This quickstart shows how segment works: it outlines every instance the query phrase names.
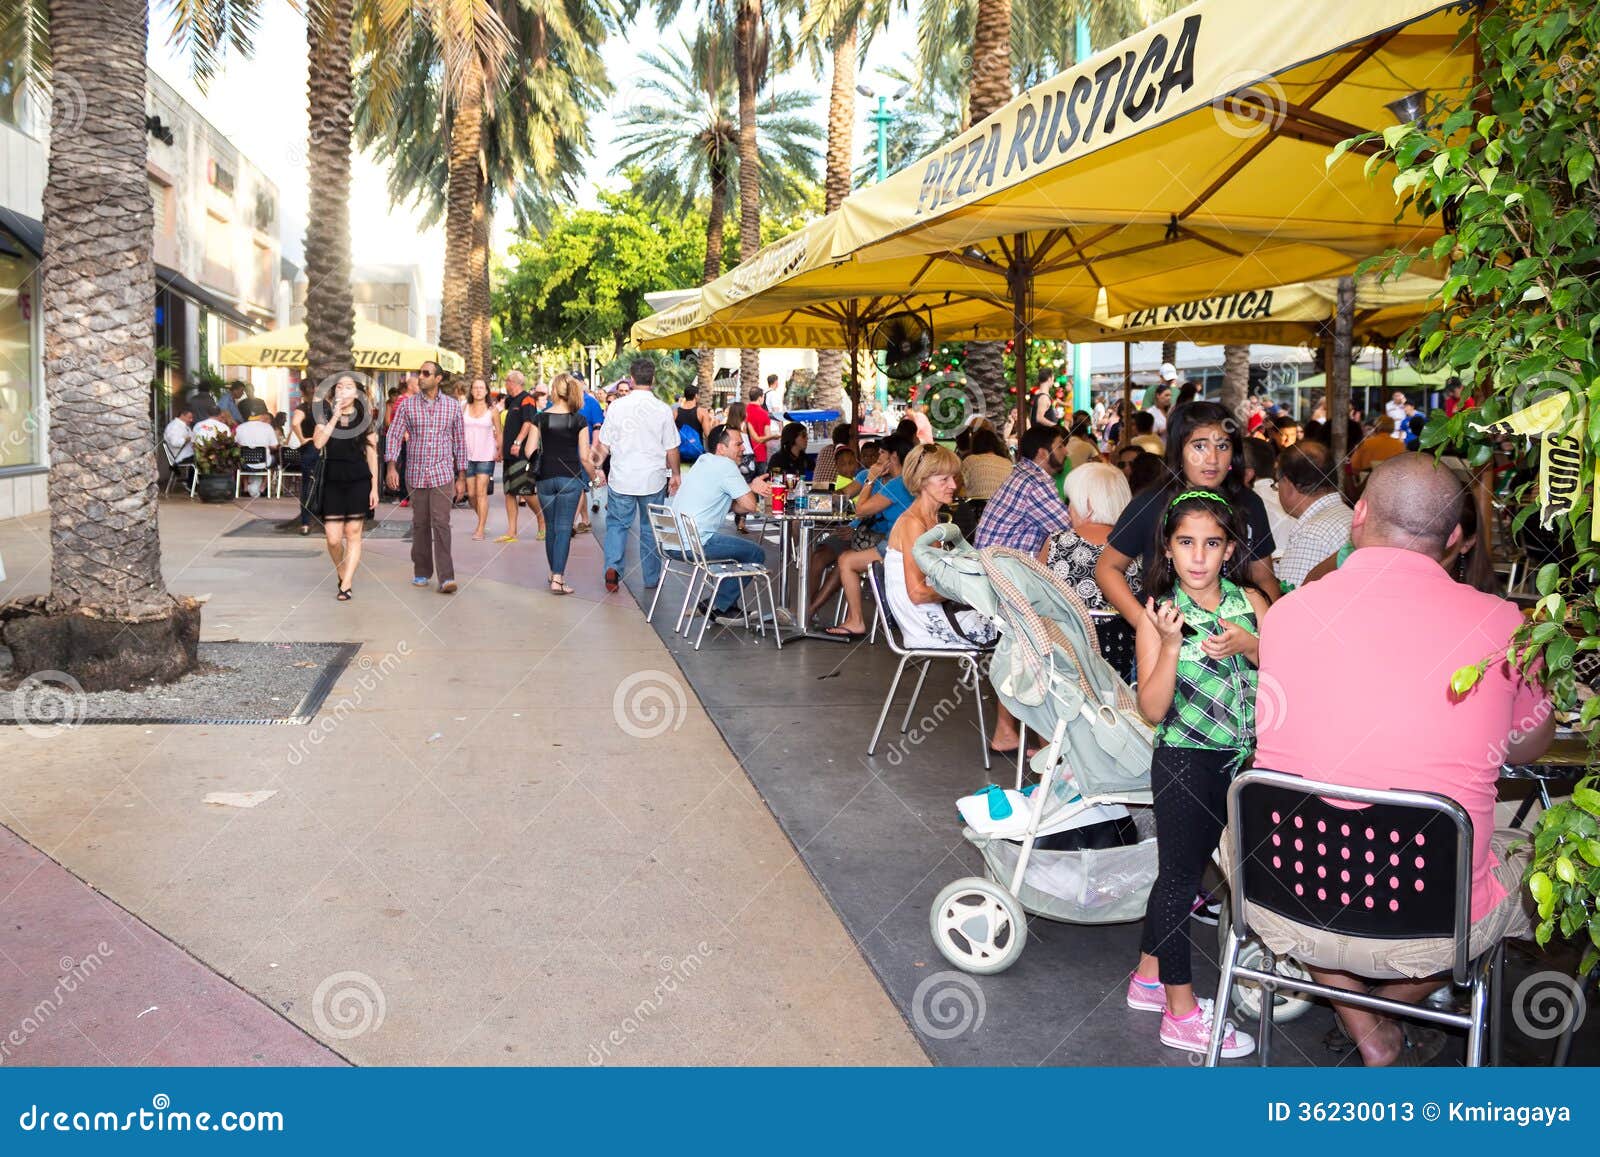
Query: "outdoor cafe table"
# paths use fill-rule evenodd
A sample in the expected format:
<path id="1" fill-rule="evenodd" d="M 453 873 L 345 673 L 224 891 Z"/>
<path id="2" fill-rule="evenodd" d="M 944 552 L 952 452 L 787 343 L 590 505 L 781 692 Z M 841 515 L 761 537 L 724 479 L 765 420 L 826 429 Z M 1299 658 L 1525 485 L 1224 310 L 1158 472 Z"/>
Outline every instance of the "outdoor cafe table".
<path id="1" fill-rule="evenodd" d="M 760 511 L 760 518 L 778 523 L 780 533 L 780 602 L 787 603 L 789 595 L 789 548 L 792 536 L 798 548 L 795 566 L 797 591 L 792 612 L 794 638 L 812 638 L 840 641 L 837 637 L 809 629 L 808 596 L 812 534 L 814 528 L 846 525 L 854 520 L 854 514 L 788 509 L 779 513 L 771 513 L 769 500 L 763 500 Z M 794 503 L 804 502 L 805 498 L 795 498 Z M 793 641 L 786 635 L 784 641 Z"/>
<path id="2" fill-rule="evenodd" d="M 1552 805 L 1548 783 L 1575 782 L 1594 770 L 1590 763 L 1590 748 L 1584 736 L 1570 731 L 1558 730 L 1556 738 L 1549 749 L 1535 761 L 1516 765 L 1507 764 L 1502 767 L 1500 778 L 1510 780 L 1531 780 L 1536 784 L 1537 795 L 1527 797 L 1510 826 L 1519 829 L 1530 811 L 1536 797 L 1546 810 Z"/>

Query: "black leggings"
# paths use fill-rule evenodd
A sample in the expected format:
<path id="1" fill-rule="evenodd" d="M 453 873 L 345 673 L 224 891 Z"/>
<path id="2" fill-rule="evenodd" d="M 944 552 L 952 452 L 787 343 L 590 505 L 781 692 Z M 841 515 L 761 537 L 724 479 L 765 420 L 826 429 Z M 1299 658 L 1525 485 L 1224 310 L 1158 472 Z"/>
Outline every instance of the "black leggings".
<path id="1" fill-rule="evenodd" d="M 1189 920 L 1204 869 L 1216 847 L 1226 823 L 1226 798 L 1236 751 L 1156 746 L 1151 768 L 1158 851 L 1158 875 L 1149 898 L 1141 945 L 1142 952 L 1158 957 L 1160 981 L 1165 985 L 1192 984 Z"/>

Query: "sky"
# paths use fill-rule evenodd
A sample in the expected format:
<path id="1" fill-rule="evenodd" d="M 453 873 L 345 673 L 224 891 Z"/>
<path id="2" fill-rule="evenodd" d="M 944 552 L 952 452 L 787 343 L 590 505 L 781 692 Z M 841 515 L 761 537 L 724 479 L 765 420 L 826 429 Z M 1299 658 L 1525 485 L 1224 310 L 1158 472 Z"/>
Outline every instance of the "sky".
<path id="1" fill-rule="evenodd" d="M 186 62 L 168 47 L 159 16 L 152 24 L 148 60 L 152 68 L 187 99 L 279 188 L 283 255 L 301 266 L 308 203 L 306 49 L 303 20 L 286 5 L 269 5 L 264 10 L 252 58 L 231 57 L 203 92 L 189 79 Z M 359 154 L 353 161 L 351 207 L 353 255 L 355 263 L 415 263 L 421 265 L 427 294 L 436 309 L 443 275 L 444 237 L 442 225 L 424 231 L 410 206 L 392 207 L 387 191 L 387 163 L 382 156 Z M 596 188 L 621 184 L 610 172 L 620 154 L 614 143 L 616 111 L 625 107 L 636 88 L 638 44 L 654 46 L 676 37 L 672 30 L 664 35 L 646 15 L 632 31 L 607 41 L 602 52 L 616 92 L 604 113 L 590 122 L 595 151 L 580 186 L 580 202 L 593 203 Z M 900 53 L 883 46 L 914 44 L 914 30 L 908 25 L 879 37 L 857 80 L 886 90 L 875 71 L 878 64 L 892 63 Z M 826 125 L 827 77 L 813 80 L 808 71 L 782 77 L 781 84 L 813 86 L 820 96 L 813 113 L 819 125 Z M 857 97 L 857 153 L 875 130 L 865 119 L 870 101 Z M 497 217 L 493 246 L 502 255 L 512 240 L 510 212 Z M 678 23 L 687 27 L 688 13 Z"/>

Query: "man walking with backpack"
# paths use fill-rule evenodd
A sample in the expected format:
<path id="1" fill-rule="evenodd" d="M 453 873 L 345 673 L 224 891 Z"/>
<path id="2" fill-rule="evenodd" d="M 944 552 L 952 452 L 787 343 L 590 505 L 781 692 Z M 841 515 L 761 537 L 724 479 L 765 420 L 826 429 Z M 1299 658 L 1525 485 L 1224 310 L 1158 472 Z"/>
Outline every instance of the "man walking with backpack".
<path id="1" fill-rule="evenodd" d="M 604 545 L 606 590 L 615 593 L 619 588 L 626 541 L 634 522 L 638 523 L 640 565 L 645 588 L 654 588 L 660 580 L 661 561 L 648 517 L 648 507 L 676 494 L 680 480 L 679 433 L 671 408 L 653 395 L 654 363 L 640 358 L 629 367 L 635 388 L 610 403 L 594 454 L 600 461 L 610 454 L 610 473 L 601 483 L 609 487 Z"/>
<path id="2" fill-rule="evenodd" d="M 679 446 L 680 460 L 683 465 L 688 465 L 705 453 L 705 439 L 711 427 L 711 414 L 698 405 L 698 387 L 691 384 L 684 389 L 682 399 L 672 415 L 679 432 Z"/>

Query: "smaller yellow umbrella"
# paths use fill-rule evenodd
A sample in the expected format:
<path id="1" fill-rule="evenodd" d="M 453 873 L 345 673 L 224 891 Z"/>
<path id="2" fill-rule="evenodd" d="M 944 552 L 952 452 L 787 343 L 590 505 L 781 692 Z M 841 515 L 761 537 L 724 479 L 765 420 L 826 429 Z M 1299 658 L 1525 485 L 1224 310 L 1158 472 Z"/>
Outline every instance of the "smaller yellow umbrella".
<path id="1" fill-rule="evenodd" d="M 355 324 L 353 345 L 354 369 L 366 372 L 417 370 L 426 361 L 435 361 L 448 373 L 462 373 L 465 368 L 464 359 L 457 353 L 358 317 Z M 219 360 L 223 366 L 306 368 L 308 359 L 308 343 L 305 324 L 301 324 L 251 336 L 243 340 L 224 344 Z"/>

